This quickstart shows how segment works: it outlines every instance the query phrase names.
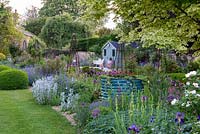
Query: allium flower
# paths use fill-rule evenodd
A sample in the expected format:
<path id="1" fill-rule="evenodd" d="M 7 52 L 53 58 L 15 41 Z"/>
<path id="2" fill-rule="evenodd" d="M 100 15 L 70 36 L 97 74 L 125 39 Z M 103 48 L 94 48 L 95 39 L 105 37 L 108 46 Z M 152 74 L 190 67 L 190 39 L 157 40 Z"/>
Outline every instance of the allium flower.
<path id="1" fill-rule="evenodd" d="M 131 132 L 129 131 L 134 131 L 136 134 L 140 132 L 140 128 L 138 127 L 134 124 L 132 124 L 128 129 L 129 133 Z"/>
<path id="2" fill-rule="evenodd" d="M 97 108 L 92 111 L 92 116 L 93 118 L 97 118 L 100 114 L 100 110 Z"/>
<path id="3" fill-rule="evenodd" d="M 199 88 L 199 87 L 198 83 L 193 83 L 193 86 L 197 88 Z"/>
<path id="4" fill-rule="evenodd" d="M 181 125 L 184 124 L 184 113 L 178 112 L 177 111 L 175 121 L 176 123 Z"/>

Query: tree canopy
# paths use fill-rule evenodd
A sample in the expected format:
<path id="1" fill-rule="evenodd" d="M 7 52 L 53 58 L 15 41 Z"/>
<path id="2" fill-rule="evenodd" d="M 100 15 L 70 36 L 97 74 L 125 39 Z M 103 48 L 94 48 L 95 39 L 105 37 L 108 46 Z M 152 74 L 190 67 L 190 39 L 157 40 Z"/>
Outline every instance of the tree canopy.
<path id="1" fill-rule="evenodd" d="M 66 14 L 67 15 L 56 16 L 48 18 L 45 24 L 42 29 L 40 36 L 45 42 L 48 48 L 61 48 L 69 44 L 71 38 L 73 33 L 75 33 L 77 38 L 79 39 L 88 37 L 90 33 L 89 32 L 86 25 L 78 22 L 74 22 L 70 16 Z"/>
<path id="2" fill-rule="evenodd" d="M 198 0 L 137 0 L 130 0 L 126 1 L 118 0 L 85 0 L 87 5 L 87 10 L 86 14 L 88 14 L 92 17 L 96 17 L 98 19 L 105 15 L 106 12 L 113 12 L 117 15 L 115 19 L 121 20 L 124 23 L 129 24 L 126 26 L 130 29 L 124 33 L 121 29 L 118 35 L 122 37 L 122 41 L 131 41 L 138 40 L 142 41 L 144 47 L 148 47 L 154 45 L 158 48 L 165 48 L 174 49 L 178 51 L 189 50 L 188 52 L 194 54 L 198 54 L 200 50 L 200 1 Z"/>
<path id="3" fill-rule="evenodd" d="M 10 9 L 6 7 L 6 3 L 2 2 L 0 2 L 0 53 L 3 53 L 7 55 L 9 52 L 9 45 L 11 45 L 11 43 L 16 42 L 19 40 L 22 35 L 18 31 L 15 26 L 13 18 L 13 14 L 11 13 Z"/>
<path id="4" fill-rule="evenodd" d="M 79 17 L 80 7 L 78 5 L 78 0 L 42 0 L 43 2 L 43 7 L 40 9 L 39 14 L 42 17 L 50 17 L 58 15 L 61 15 L 65 13 L 69 13 L 72 16 L 76 18 L 78 15 Z"/>

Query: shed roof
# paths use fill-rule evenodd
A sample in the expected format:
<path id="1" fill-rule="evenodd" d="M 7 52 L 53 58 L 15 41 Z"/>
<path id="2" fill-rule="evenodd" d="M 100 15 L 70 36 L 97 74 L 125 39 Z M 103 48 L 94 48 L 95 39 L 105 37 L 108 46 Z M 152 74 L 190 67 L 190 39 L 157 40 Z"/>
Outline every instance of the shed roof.
<path id="1" fill-rule="evenodd" d="M 117 49 L 121 46 L 120 45 L 118 42 L 113 41 L 109 41 L 101 48 L 103 49 L 104 48 L 109 44 L 110 44 Z"/>

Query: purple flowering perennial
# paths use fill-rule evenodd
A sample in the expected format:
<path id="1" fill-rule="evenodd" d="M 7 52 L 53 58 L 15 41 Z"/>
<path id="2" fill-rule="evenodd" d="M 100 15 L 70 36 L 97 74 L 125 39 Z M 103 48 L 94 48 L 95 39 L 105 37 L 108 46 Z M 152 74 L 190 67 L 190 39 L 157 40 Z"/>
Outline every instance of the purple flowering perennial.
<path id="1" fill-rule="evenodd" d="M 132 124 L 128 129 L 129 134 L 131 130 L 132 131 L 133 131 L 137 134 L 140 132 L 140 128 L 138 127 L 134 124 Z"/>
<path id="2" fill-rule="evenodd" d="M 184 113 L 178 112 L 177 111 L 175 121 L 176 123 L 181 125 L 184 124 Z"/>
<path id="3" fill-rule="evenodd" d="M 100 110 L 97 108 L 98 109 L 94 109 L 92 112 L 92 116 L 93 118 L 97 118 L 100 114 Z"/>
<path id="4" fill-rule="evenodd" d="M 198 115 L 197 118 L 198 121 L 200 121 L 200 115 Z"/>

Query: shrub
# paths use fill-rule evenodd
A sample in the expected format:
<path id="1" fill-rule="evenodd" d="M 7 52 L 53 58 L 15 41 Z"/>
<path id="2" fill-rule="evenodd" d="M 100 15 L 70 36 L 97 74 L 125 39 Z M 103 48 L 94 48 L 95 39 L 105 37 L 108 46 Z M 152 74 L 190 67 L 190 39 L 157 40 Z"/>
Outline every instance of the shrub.
<path id="1" fill-rule="evenodd" d="M 0 65 L 0 72 L 5 70 L 12 69 L 9 67 L 4 65 Z"/>
<path id="2" fill-rule="evenodd" d="M 57 105 L 60 101 L 59 92 L 58 94 L 57 87 L 57 83 L 55 82 L 55 78 L 51 76 L 47 77 L 46 77 L 39 79 L 35 82 L 34 81 L 32 89 L 33 91 L 33 96 L 38 104 L 44 104 Z"/>
<path id="3" fill-rule="evenodd" d="M 44 65 L 42 65 L 41 70 L 44 75 L 46 75 L 57 74 L 64 69 L 65 64 L 64 63 L 60 58 L 61 57 L 57 57 L 54 59 L 48 59 L 46 60 Z"/>
<path id="4" fill-rule="evenodd" d="M 24 72 L 24 71 L 13 69 L 7 69 L 9 70 L 5 70 L 1 72 L 0 73 L 0 90 L 7 90 L 20 89 L 24 89 L 28 87 L 28 77 L 27 73 Z"/>
<path id="5" fill-rule="evenodd" d="M 7 59 L 6 58 L 6 56 L 2 53 L 0 53 L 0 61 L 3 60 Z"/>
<path id="6" fill-rule="evenodd" d="M 178 80 L 182 82 L 184 82 L 185 74 L 183 73 L 170 73 L 168 74 L 171 79 L 174 80 Z"/>

